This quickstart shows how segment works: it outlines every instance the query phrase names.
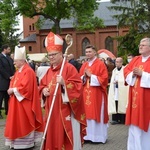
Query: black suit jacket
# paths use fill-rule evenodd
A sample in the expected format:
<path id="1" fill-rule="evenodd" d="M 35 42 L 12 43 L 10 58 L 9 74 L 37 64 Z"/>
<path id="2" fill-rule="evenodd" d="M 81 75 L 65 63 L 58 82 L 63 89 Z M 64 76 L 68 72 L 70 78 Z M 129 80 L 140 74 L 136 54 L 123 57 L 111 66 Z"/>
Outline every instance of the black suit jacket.
<path id="1" fill-rule="evenodd" d="M 5 57 L 1 52 L 0 57 L 0 91 L 7 91 L 9 87 L 10 79 L 11 75 L 12 77 L 15 71 L 15 67 L 14 67 L 12 58 L 8 57 L 10 56 Z"/>

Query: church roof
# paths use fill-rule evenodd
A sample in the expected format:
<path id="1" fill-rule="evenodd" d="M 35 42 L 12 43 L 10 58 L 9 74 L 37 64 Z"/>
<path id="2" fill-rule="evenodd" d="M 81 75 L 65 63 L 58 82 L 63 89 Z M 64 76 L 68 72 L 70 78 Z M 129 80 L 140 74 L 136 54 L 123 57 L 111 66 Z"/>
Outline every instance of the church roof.
<path id="1" fill-rule="evenodd" d="M 30 42 L 36 42 L 36 34 L 33 34 L 29 35 L 29 36 L 25 38 L 20 40 L 21 43 Z"/>
<path id="2" fill-rule="evenodd" d="M 96 17 L 100 18 L 104 21 L 104 25 L 106 26 L 110 26 L 117 25 L 117 21 L 115 19 L 114 20 L 112 16 L 116 14 L 118 12 L 111 10 L 109 10 L 108 7 L 115 5 L 110 2 L 101 2 L 98 8 L 98 10 L 96 10 L 94 14 L 95 14 Z M 63 28 L 73 28 L 73 24 L 76 20 L 73 18 L 69 19 L 68 21 L 68 19 L 64 19 L 60 21 L 60 27 Z M 50 29 L 53 25 L 54 23 L 52 21 L 48 20 L 47 19 L 41 28 L 42 29 Z M 41 18 L 43 18 L 42 15 Z"/>
<path id="3" fill-rule="evenodd" d="M 98 8 L 98 10 L 96 10 L 94 14 L 95 14 L 96 17 L 100 18 L 104 21 L 104 25 L 107 26 L 112 26 L 117 25 L 117 21 L 113 18 L 113 14 L 114 15 L 120 12 L 118 12 L 114 10 L 109 10 L 108 6 L 109 7 L 110 7 L 114 5 L 113 3 L 112 5 L 112 3 L 108 1 L 109 2 L 100 2 L 100 4 Z M 60 28 L 73 28 L 73 23 L 74 25 L 75 19 L 73 18 L 69 19 L 62 19 L 60 22 Z M 53 22 L 47 19 L 44 23 L 41 28 L 41 30 L 48 29 L 53 28 L 51 27 L 55 24 Z M 21 40 L 20 42 L 36 42 L 36 34 L 33 34 Z M 43 16 L 39 16 L 42 18 L 43 18 Z M 122 5 L 119 3 L 118 3 L 118 4 Z"/>

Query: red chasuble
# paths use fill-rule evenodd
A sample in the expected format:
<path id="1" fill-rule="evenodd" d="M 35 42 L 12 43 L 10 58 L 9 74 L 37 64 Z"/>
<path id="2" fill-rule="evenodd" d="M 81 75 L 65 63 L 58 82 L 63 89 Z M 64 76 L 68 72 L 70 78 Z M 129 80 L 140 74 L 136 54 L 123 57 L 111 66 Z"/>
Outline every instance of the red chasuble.
<path id="1" fill-rule="evenodd" d="M 129 94 L 128 105 L 126 115 L 126 125 L 132 125 L 130 124 L 137 126 L 141 129 L 145 131 L 145 132 L 149 130 L 148 129 L 150 121 L 150 88 L 146 88 L 140 87 L 141 77 L 137 77 L 137 78 L 135 82 L 134 86 L 130 86 L 129 90 Z M 142 62 L 142 58 L 141 56 L 137 56 L 125 67 L 124 71 L 125 79 L 129 73 L 136 67 L 137 67 L 146 72 L 150 73 L 150 57 L 146 62 Z"/>
<path id="2" fill-rule="evenodd" d="M 100 84 L 100 86 L 90 86 L 90 78 L 87 77 L 86 84 L 83 85 L 84 105 L 85 103 L 86 117 L 88 119 L 92 119 L 98 121 L 96 122 L 100 122 L 101 118 L 100 119 L 101 113 L 102 99 L 102 95 L 104 99 L 104 123 L 107 123 L 108 121 L 108 117 L 107 102 L 108 104 L 107 97 L 107 92 L 108 78 L 108 74 L 106 66 L 101 60 L 97 59 L 96 59 L 91 66 L 88 66 L 88 62 L 85 62 L 82 66 L 80 70 L 80 76 L 84 75 L 84 72 L 85 68 L 89 68 L 89 69 L 93 75 L 96 75 L 98 80 Z"/>
<path id="3" fill-rule="evenodd" d="M 57 92 L 56 97 L 52 111 L 51 117 L 50 119 L 48 128 L 44 145 L 44 150 L 52 150 L 56 149 L 61 150 L 63 149 L 68 150 L 73 150 L 73 135 L 71 122 L 70 118 L 72 112 L 74 116 L 80 124 L 81 132 L 81 138 L 83 143 L 83 136 L 85 135 L 85 131 L 86 123 L 84 106 L 82 98 L 82 82 L 78 73 L 75 68 L 75 67 L 68 63 L 65 63 L 63 70 L 62 76 L 63 76 L 66 85 L 67 93 L 69 98 L 69 102 L 63 103 L 62 97 L 62 93 L 63 91 L 60 85 Z M 50 91 L 50 96 L 46 98 L 45 105 L 45 123 L 46 123 L 54 93 L 56 86 L 56 75 L 58 75 L 60 71 L 61 63 L 57 68 L 53 69 L 52 65 L 51 67 L 41 81 L 40 86 L 40 88 L 41 92 L 44 87 L 49 87 Z"/>
<path id="4" fill-rule="evenodd" d="M 40 103 L 40 99 L 39 94 L 36 77 L 34 72 L 28 64 L 26 64 L 25 66 L 24 64 L 22 71 L 20 72 L 16 71 L 16 72 L 13 78 L 10 83 L 10 88 L 17 88 L 17 89 L 19 92 L 24 98 L 21 102 L 18 101 L 14 94 L 10 96 L 9 103 L 9 109 L 6 121 L 5 136 L 7 138 L 11 140 L 13 140 L 19 138 L 23 138 L 29 134 L 33 131 L 37 131 L 42 132 L 42 113 Z"/>

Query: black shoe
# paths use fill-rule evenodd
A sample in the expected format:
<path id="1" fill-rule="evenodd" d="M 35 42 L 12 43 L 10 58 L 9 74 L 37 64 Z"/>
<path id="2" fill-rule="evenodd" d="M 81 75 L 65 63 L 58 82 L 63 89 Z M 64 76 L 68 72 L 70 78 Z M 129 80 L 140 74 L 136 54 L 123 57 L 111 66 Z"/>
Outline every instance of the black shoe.
<path id="1" fill-rule="evenodd" d="M 92 143 L 92 141 L 88 140 L 84 140 L 84 143 Z"/>
<path id="2" fill-rule="evenodd" d="M 3 117 L 0 113 L 0 119 L 3 119 Z"/>
<path id="3" fill-rule="evenodd" d="M 120 123 L 116 121 L 112 121 L 111 122 L 110 121 L 111 125 L 115 125 Z"/>
<path id="4" fill-rule="evenodd" d="M 104 144 L 101 142 L 92 142 L 92 144 Z"/>

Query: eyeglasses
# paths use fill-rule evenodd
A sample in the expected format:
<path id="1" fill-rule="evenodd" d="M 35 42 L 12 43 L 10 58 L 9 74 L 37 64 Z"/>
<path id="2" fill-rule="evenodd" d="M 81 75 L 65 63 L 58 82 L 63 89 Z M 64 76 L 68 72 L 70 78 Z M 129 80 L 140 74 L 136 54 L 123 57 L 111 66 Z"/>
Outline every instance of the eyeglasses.
<path id="1" fill-rule="evenodd" d="M 48 54 L 49 57 L 54 57 L 59 53 L 61 52 L 56 52 L 58 53 Z"/>
<path id="2" fill-rule="evenodd" d="M 139 47 L 143 46 L 142 47 L 146 46 L 150 46 L 150 45 L 147 45 L 141 44 L 137 46 Z"/>

